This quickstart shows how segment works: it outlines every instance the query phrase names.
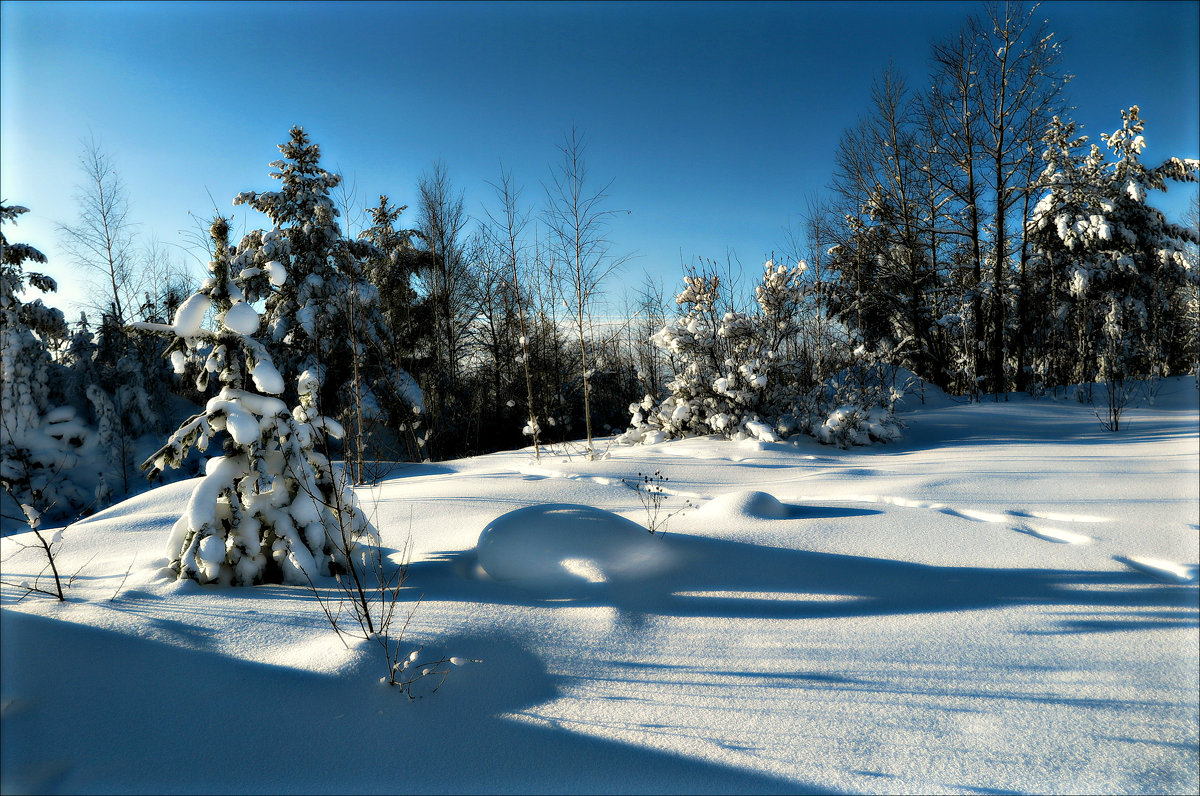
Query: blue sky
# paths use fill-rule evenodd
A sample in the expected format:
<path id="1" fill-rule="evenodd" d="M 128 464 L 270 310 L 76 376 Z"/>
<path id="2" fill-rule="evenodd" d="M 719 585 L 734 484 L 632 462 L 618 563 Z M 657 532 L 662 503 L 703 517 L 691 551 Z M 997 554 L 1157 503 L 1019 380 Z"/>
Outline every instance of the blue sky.
<path id="1" fill-rule="evenodd" d="M 169 243 L 184 243 L 179 231 L 212 214 L 212 197 L 227 215 L 238 191 L 273 189 L 267 168 L 292 124 L 301 124 L 321 146 L 325 165 L 353 180 L 364 200 L 385 192 L 397 203 L 414 205 L 417 177 L 441 158 L 474 216 L 481 216 L 502 161 L 537 205 L 561 136 L 575 123 L 589 138 L 588 167 L 598 184 L 612 180 L 609 208 L 631 211 L 613 220 L 614 251 L 633 254 L 613 292 L 651 272 L 674 289 L 683 263 L 735 253 L 750 273 L 786 239 L 783 230 L 830 180 L 838 137 L 867 110 L 872 80 L 891 62 L 916 86 L 927 79 L 930 42 L 956 32 L 978 3 L 566 3 L 562 4 L 416 3 L 3 3 L 0 30 L 0 186 L 3 199 L 32 209 L 7 236 L 42 247 L 63 287 L 57 303 L 65 308 L 79 297 L 80 282 L 55 245 L 54 222 L 72 220 L 81 141 L 94 134 L 125 180 L 139 229 Z M 1119 109 L 1138 103 L 1147 126 L 1147 161 L 1200 155 L 1200 2 L 1046 2 L 1039 10 L 1064 42 L 1064 68 L 1077 76 L 1068 90 L 1077 118 L 1093 138 L 1120 125 Z M 1177 214 L 1186 204 L 1185 190 L 1159 204 Z"/>

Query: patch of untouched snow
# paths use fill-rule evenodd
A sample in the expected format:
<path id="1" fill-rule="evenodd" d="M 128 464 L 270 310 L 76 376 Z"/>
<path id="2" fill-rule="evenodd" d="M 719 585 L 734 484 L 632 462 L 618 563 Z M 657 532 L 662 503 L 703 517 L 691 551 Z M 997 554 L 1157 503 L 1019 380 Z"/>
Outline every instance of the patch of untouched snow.
<path id="1" fill-rule="evenodd" d="M 981 522 L 994 523 L 1003 523 L 1008 522 L 1010 518 L 1005 515 L 969 508 L 957 509 L 944 508 L 941 510 L 948 514 L 957 515 L 969 519 Z"/>
<path id="2" fill-rule="evenodd" d="M 544 504 L 515 510 L 496 518 L 481 533 L 477 546 L 478 563 L 487 574 L 497 580 L 530 581 L 548 584 L 558 582 L 577 583 L 581 580 L 594 583 L 648 577 L 668 567 L 671 557 L 661 538 L 653 536 L 641 525 L 605 510 L 576 504 Z"/>
<path id="3" fill-rule="evenodd" d="M 1018 516 L 1027 516 L 1059 522 L 1096 523 L 1107 522 L 1106 518 L 1087 515 L 1073 514 L 1065 514 L 1054 512 L 1046 512 L 1030 512 L 1026 515 L 1022 514 Z"/>
<path id="4" fill-rule="evenodd" d="M 696 514 L 703 517 L 718 517 L 722 516 L 747 517 L 765 519 L 781 519 L 789 517 L 791 513 L 790 508 L 769 493 L 753 490 L 731 492 L 717 496 L 699 508 Z"/>
<path id="5" fill-rule="evenodd" d="M 1017 529 L 1051 542 L 1070 544 L 1087 544 L 1092 541 L 1091 537 L 1057 528 L 1029 526 L 1019 526 Z"/>

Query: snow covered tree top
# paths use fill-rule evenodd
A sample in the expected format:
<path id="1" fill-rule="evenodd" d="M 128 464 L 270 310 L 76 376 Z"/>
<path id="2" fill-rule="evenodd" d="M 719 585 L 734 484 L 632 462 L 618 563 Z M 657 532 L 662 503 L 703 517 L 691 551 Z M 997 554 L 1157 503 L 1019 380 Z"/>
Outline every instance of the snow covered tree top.
<path id="1" fill-rule="evenodd" d="M 50 277 L 40 273 L 24 271 L 24 262 L 47 263 L 47 258 L 43 253 L 32 246 L 22 243 L 9 243 L 5 235 L 0 230 L 0 300 L 6 308 L 27 285 L 44 292 L 54 292 L 57 288 L 57 283 Z M 0 204 L 0 224 L 10 222 L 15 223 L 19 216 L 30 211 L 22 206 Z"/>

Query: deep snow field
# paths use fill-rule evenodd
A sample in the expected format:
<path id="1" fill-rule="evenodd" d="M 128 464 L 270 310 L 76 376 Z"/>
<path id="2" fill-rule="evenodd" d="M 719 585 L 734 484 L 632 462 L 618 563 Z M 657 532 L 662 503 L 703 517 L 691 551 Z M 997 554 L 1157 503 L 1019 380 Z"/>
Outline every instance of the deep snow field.
<path id="1" fill-rule="evenodd" d="M 4 792 L 957 792 L 1198 792 L 1200 656 L 1200 449 L 1196 379 L 1165 381 L 1153 407 L 1130 408 L 1120 434 L 1103 432 L 1091 407 L 1069 400 L 957 403 L 942 396 L 921 407 L 911 396 L 901 441 L 845 451 L 804 440 L 793 444 L 690 439 L 642 447 L 611 446 L 596 463 L 561 445 L 534 462 L 531 449 L 440 463 L 398 465 L 379 486 L 358 490 L 395 560 L 411 536 L 412 558 L 402 612 L 422 594 L 405 635 L 424 657 L 459 656 L 482 661 L 456 666 L 435 694 L 431 677 L 416 701 L 379 682 L 387 667 L 377 646 L 341 643 L 307 589 L 298 587 L 215 588 L 164 577 L 166 539 L 195 482 L 184 481 L 144 493 L 65 529 L 59 563 L 77 576 L 65 604 L 7 586 L 2 589 L 2 771 Z M 646 511 L 622 480 L 659 471 L 669 478 L 666 509 L 695 506 L 671 518 L 666 535 L 645 533 Z M 17 552 L 22 534 L 2 539 L 4 580 L 33 579 L 44 564 L 37 551 Z"/>

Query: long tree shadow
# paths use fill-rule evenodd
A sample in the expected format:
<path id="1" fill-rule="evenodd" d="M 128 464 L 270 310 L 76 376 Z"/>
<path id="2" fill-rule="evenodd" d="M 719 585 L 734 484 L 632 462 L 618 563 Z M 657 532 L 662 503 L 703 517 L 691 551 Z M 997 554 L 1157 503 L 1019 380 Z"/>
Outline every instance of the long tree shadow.
<path id="1" fill-rule="evenodd" d="M 942 414 L 933 422 L 925 423 L 920 416 L 914 416 L 901 437 L 885 453 L 903 453 L 926 448 L 932 444 L 946 448 L 986 444 L 1000 446 L 1011 444 L 1088 445 L 1157 443 L 1195 435 L 1194 411 L 1158 410 L 1154 414 L 1124 420 L 1120 434 L 1105 431 L 1095 411 L 1104 412 L 1102 405 L 1077 405 L 1061 402 L 1021 402 L 1019 411 L 1006 411 L 1001 424 L 986 415 L 990 401 L 976 407 L 964 406 L 959 414 Z M 980 410 L 985 413 L 981 424 Z"/>
<path id="2" fill-rule="evenodd" d="M 335 676 L 256 663 L 92 627 L 5 610 L 0 612 L 3 706 L 3 792 L 246 793 L 311 792 L 334 793 L 402 792 L 495 793 L 599 792 L 736 793 L 827 792 L 813 786 L 557 729 L 535 726 L 503 717 L 555 698 L 556 686 L 540 660 L 511 637 L 476 635 L 439 642 L 448 653 L 484 659 L 482 664 L 455 669 L 440 692 L 414 702 L 378 682 L 379 660 L 365 653 L 350 669 Z"/>
<path id="3" fill-rule="evenodd" d="M 978 610 L 1014 605 L 1060 606 L 1081 609 L 1126 609 L 1121 629 L 1196 625 L 1200 616 L 1200 591 L 1195 584 L 1158 584 L 1135 572 L 1120 572 L 933 566 L 885 559 L 792 550 L 672 533 L 661 540 L 672 564 L 669 568 L 640 578 L 593 583 L 565 576 L 552 582 L 493 581 L 477 564 L 474 550 L 447 552 L 410 566 L 408 586 L 424 593 L 427 599 L 479 601 L 506 604 L 562 604 L 566 601 L 584 601 L 651 615 L 690 617 L 763 618 L 830 618 Z M 1193 609 L 1165 613 L 1151 609 Z"/>

